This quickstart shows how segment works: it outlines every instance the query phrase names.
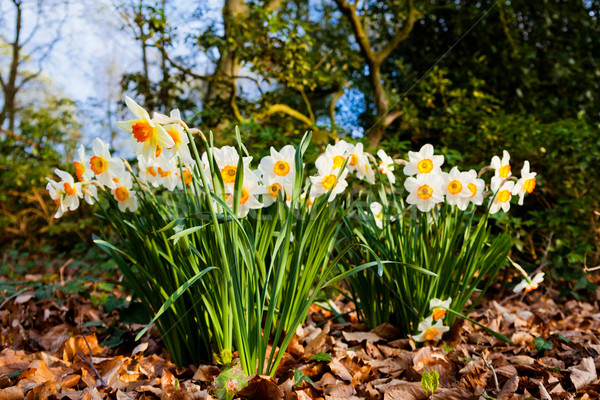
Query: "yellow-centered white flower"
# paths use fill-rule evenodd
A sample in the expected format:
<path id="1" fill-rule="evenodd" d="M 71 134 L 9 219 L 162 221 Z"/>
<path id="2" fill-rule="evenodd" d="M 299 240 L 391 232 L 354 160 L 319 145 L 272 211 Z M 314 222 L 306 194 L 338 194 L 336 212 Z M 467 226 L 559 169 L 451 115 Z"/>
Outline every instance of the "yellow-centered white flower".
<path id="1" fill-rule="evenodd" d="M 331 190 L 328 200 L 330 203 L 339 194 L 343 192 L 348 185 L 346 180 L 345 180 L 348 173 L 347 168 L 340 172 L 340 167 L 334 168 L 334 160 L 325 153 L 318 157 L 315 163 L 319 175 L 310 177 L 312 183 L 310 195 L 316 198 L 327 193 Z M 336 177 L 340 175 L 339 179 Z"/>
<path id="2" fill-rule="evenodd" d="M 219 170 L 227 193 L 231 193 L 235 184 L 239 159 L 239 155 L 236 149 L 231 146 L 224 146 L 220 148 L 213 147 L 211 150 L 215 161 Z M 204 153 L 202 157 L 203 166 L 207 166 L 205 171 L 209 171 L 213 167 L 209 165 L 207 153 Z M 243 157 L 244 173 L 248 167 L 253 157 Z"/>
<path id="3" fill-rule="evenodd" d="M 139 177 L 140 181 L 145 182 L 155 187 L 159 187 L 160 184 L 158 170 L 159 165 L 155 158 L 147 161 L 140 155 L 138 155 L 138 161 Z"/>
<path id="4" fill-rule="evenodd" d="M 451 205 L 456 205 L 461 210 L 465 210 L 470 202 L 471 192 L 468 187 L 469 181 L 469 173 L 465 172 L 460 172 L 457 167 L 453 167 L 449 173 L 442 172 L 441 175 L 443 179 L 442 192 L 445 196 L 446 202 Z"/>
<path id="5" fill-rule="evenodd" d="M 485 181 L 477 177 L 477 172 L 472 169 L 467 172 L 467 187 L 469 190 L 469 201 L 475 205 L 479 205 L 483 204 L 483 196 L 485 188 Z"/>
<path id="6" fill-rule="evenodd" d="M 332 159 L 334 169 L 341 168 L 348 157 L 348 163 L 346 169 L 351 171 L 349 167 L 353 160 L 349 158 L 351 153 L 354 149 L 354 146 L 344 140 L 341 140 L 334 145 L 328 144 L 326 148 L 325 154 Z"/>
<path id="7" fill-rule="evenodd" d="M 372 167 L 370 162 L 369 157 L 364 151 L 362 143 L 359 143 L 350 150 L 348 157 L 348 162 L 347 167 L 350 172 L 354 172 L 359 179 L 366 180 L 368 183 L 373 184 L 375 183 L 375 173 Z"/>
<path id="8" fill-rule="evenodd" d="M 444 301 L 439 299 L 435 298 L 430 300 L 430 308 L 432 311 L 432 316 L 431 316 L 433 320 L 437 321 L 441 319 L 446 315 L 447 311 L 446 309 L 449 309 L 453 299 L 449 298 Z"/>
<path id="9" fill-rule="evenodd" d="M 414 177 L 409 177 L 405 180 L 404 185 L 409 194 L 406 200 L 408 204 L 414 204 L 421 212 L 429 212 L 435 205 L 444 201 L 444 197 L 442 191 L 443 180 L 439 174 L 421 174 Z"/>
<path id="10" fill-rule="evenodd" d="M 50 196 L 54 201 L 58 208 L 53 218 L 59 218 L 63 215 L 65 211 L 69 210 L 73 211 L 79 207 L 80 200 L 83 196 L 81 182 L 75 182 L 72 176 L 68 172 L 57 169 L 55 169 L 55 173 L 61 180 L 57 182 L 49 178 L 46 178 L 48 182 L 46 188 Z"/>
<path id="11" fill-rule="evenodd" d="M 494 156 L 491 161 L 490 165 L 495 171 L 495 177 L 506 178 L 510 177 L 511 175 L 510 157 L 509 153 L 505 150 L 503 150 L 503 156 L 501 160 L 498 156 Z"/>
<path id="12" fill-rule="evenodd" d="M 406 176 L 426 174 L 436 174 L 441 170 L 441 166 L 444 162 L 444 156 L 438 155 L 434 155 L 434 147 L 430 144 L 426 144 L 417 152 L 408 151 L 409 160 L 403 171 Z"/>
<path id="13" fill-rule="evenodd" d="M 418 327 L 419 335 L 413 336 L 413 340 L 417 342 L 431 341 L 435 341 L 440 340 L 445 332 L 449 331 L 449 327 L 443 325 L 442 319 L 436 321 L 434 325 L 432 317 L 427 317 L 424 321 L 420 322 Z"/>
<path id="14" fill-rule="evenodd" d="M 381 173 L 387 177 L 392 185 L 396 184 L 395 183 L 395 177 L 393 173 L 395 167 L 395 163 L 393 159 L 387 155 L 383 149 L 379 149 L 377 154 L 380 159 L 378 168 Z"/>
<path id="15" fill-rule="evenodd" d="M 124 213 L 127 210 L 134 212 L 138 209 L 138 203 L 136 195 L 136 192 L 132 190 L 132 181 L 130 173 L 124 173 L 122 176 L 118 177 L 118 181 L 115 188 L 111 190 L 112 194 L 117 201 L 119 210 Z"/>
<path id="16" fill-rule="evenodd" d="M 523 205 L 525 193 L 532 193 L 536 185 L 536 177 L 537 173 L 533 172 L 530 172 L 530 168 L 529 161 L 525 161 L 523 167 L 521 171 L 521 177 L 516 183 L 513 189 L 512 195 L 518 195 L 519 199 L 518 204 Z"/>
<path id="17" fill-rule="evenodd" d="M 501 209 L 506 213 L 510 208 L 510 202 L 515 184 L 515 181 L 508 181 L 504 178 L 500 177 L 493 177 L 491 181 L 490 187 L 493 194 L 492 203 L 490 207 L 489 213 L 493 214 L 497 212 Z"/>
<path id="18" fill-rule="evenodd" d="M 79 182 L 83 182 L 88 181 L 92 179 L 94 175 L 90 168 L 89 162 L 89 158 L 86 157 L 84 145 L 80 145 L 75 153 L 74 164 L 76 176 Z"/>
<path id="19" fill-rule="evenodd" d="M 110 153 L 108 148 L 108 144 L 104 143 L 100 138 L 95 138 L 92 144 L 92 155 L 89 160 L 89 164 L 91 171 L 93 171 L 98 181 L 103 185 L 114 190 L 115 186 L 114 179 L 119 177 L 124 174 L 125 170 L 124 164 L 122 159 L 115 157 L 113 158 Z"/>
<path id="20" fill-rule="evenodd" d="M 295 173 L 295 157 L 296 149 L 290 145 L 286 145 L 279 152 L 272 147 L 270 149 L 270 155 L 262 158 L 259 164 L 258 169 L 262 176 L 263 183 L 267 188 L 270 194 L 276 198 L 277 196 L 275 189 L 287 189 L 294 185 Z M 291 194 L 291 190 L 286 190 L 287 194 Z"/>
<path id="21" fill-rule="evenodd" d="M 156 159 L 157 164 L 158 164 L 156 172 L 157 172 L 157 179 L 159 183 L 169 191 L 173 191 L 178 185 L 181 187 L 181 181 L 178 175 L 178 171 L 177 162 L 175 159 L 164 156 L 161 156 Z"/>
<path id="22" fill-rule="evenodd" d="M 164 151 L 169 157 L 180 158 L 182 162 L 189 164 L 193 164 L 193 159 L 190 152 L 189 145 L 189 139 L 187 134 L 182 126 L 176 121 L 182 121 L 180 113 L 178 109 L 173 109 L 170 114 L 170 117 L 155 112 L 153 120 L 156 123 L 162 124 L 164 129 L 174 142 L 173 147 L 167 147 Z"/>
<path id="23" fill-rule="evenodd" d="M 125 95 L 125 101 L 128 108 L 137 118 L 132 120 L 116 122 L 118 127 L 132 134 L 130 141 L 131 150 L 136 154 L 140 154 L 147 160 L 158 157 L 164 149 L 172 148 L 175 144 L 171 137 L 160 124 L 155 123 L 150 117 L 147 111 L 129 97 Z"/>
<path id="24" fill-rule="evenodd" d="M 277 199 L 280 194 L 284 197 L 282 198 L 287 201 L 288 196 L 291 201 L 291 197 L 293 188 L 293 180 L 289 179 L 285 179 L 281 180 L 276 176 L 263 174 L 262 179 L 262 183 L 264 187 L 264 191 L 265 193 L 262 198 L 264 206 L 267 207 L 274 203 Z"/>
<path id="25" fill-rule="evenodd" d="M 541 283 L 543 282 L 545 273 L 541 272 L 536 274 L 532 279 L 528 277 L 522 280 L 513 290 L 516 293 L 521 293 L 524 289 L 527 293 L 538 288 Z"/>
<path id="26" fill-rule="evenodd" d="M 257 175 L 248 168 L 244 168 L 244 177 L 240 194 L 239 193 L 238 217 L 242 218 L 246 216 L 251 209 L 259 209 L 263 207 L 263 204 L 258 200 L 257 196 L 264 194 L 264 189 L 259 184 Z M 234 193 L 231 192 L 226 194 L 226 204 L 233 210 Z"/>

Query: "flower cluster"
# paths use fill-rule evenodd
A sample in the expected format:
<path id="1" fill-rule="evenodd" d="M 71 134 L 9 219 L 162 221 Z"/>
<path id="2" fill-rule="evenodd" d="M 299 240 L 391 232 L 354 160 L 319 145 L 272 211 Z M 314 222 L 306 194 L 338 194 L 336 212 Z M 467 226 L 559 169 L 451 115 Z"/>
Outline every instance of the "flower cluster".
<path id="1" fill-rule="evenodd" d="M 130 146 L 138 161 L 138 173 L 134 179 L 142 184 L 139 189 L 143 190 L 162 187 L 169 191 L 183 189 L 184 185 L 193 190 L 192 184 L 197 166 L 201 168 L 207 179 L 210 190 L 214 191 L 213 173 L 220 175 L 222 182 L 222 194 L 227 205 L 233 209 L 235 185 L 240 156 L 235 147 L 209 148 L 210 158 L 206 151 L 197 163 L 191 155 L 187 128 L 178 110 L 173 110 L 169 116 L 157 113 L 151 118 L 148 112 L 127 96 L 124 102 L 136 118 L 116 123 L 119 127 L 130 133 Z M 60 181 L 49 180 L 47 189 L 58 206 L 56 218 L 61 217 L 66 210 L 76 210 L 82 198 L 91 204 L 97 196 L 97 188 L 106 189 L 118 203 L 120 211 L 136 211 L 138 206 L 136 192 L 133 188 L 132 171 L 128 170 L 125 161 L 111 155 L 107 144 L 97 137 L 92 143 L 92 155 L 86 156 L 84 146 L 78 148 L 74 163 L 78 183 L 66 172 L 57 170 Z M 269 155 L 261 159 L 257 170 L 250 169 L 252 157 L 242 156 L 243 175 L 237 208 L 239 217 L 245 217 L 250 210 L 270 206 L 281 196 L 289 205 L 295 180 L 295 161 L 296 149 L 290 144 L 279 150 L 271 147 Z M 328 146 L 316 161 L 317 175 L 310 177 L 310 190 L 300 195 L 303 199 L 308 196 L 309 205 L 319 196 L 330 194 L 327 200 L 331 201 L 348 187 L 348 174 L 352 173 L 371 184 L 375 184 L 375 172 L 371 164 L 372 156 L 364 152 L 362 144 L 353 145 L 343 140 Z"/>
<path id="2" fill-rule="evenodd" d="M 434 147 L 430 144 L 426 144 L 417 152 L 408 151 L 408 161 L 402 160 L 398 162 L 405 164 L 403 171 L 407 178 L 404 182 L 404 187 L 408 192 L 407 203 L 416 206 L 421 212 L 428 212 L 443 201 L 464 211 L 470 204 L 482 205 L 485 197 L 491 196 L 489 211 L 491 215 L 501 210 L 508 212 L 512 196 L 519 196 L 518 204 L 522 206 L 525 193 L 531 193 L 536 186 L 536 172 L 530 172 L 529 162 L 525 161 L 521 174 L 521 178 L 517 180 L 511 176 L 510 157 L 508 152 L 504 150 L 502 160 L 497 156 L 493 156 L 490 167 L 495 171 L 487 192 L 485 182 L 475 170 L 461 171 L 455 166 L 448 172 L 442 171 L 441 167 L 444 163 L 444 156 L 434 154 Z M 391 184 L 395 184 L 396 179 L 393 173 L 396 162 L 383 151 L 379 150 L 377 154 L 380 158 L 379 171 L 388 178 Z"/>
<path id="3" fill-rule="evenodd" d="M 445 301 L 435 298 L 430 300 L 430 309 L 432 310 L 432 314 L 421 322 L 418 325 L 419 334 L 413 336 L 413 340 L 419 342 L 440 340 L 443 334 L 449 330 L 449 327 L 445 326 L 442 321 L 446 314 L 448 309 L 452 303 L 452 299 L 450 298 Z"/>

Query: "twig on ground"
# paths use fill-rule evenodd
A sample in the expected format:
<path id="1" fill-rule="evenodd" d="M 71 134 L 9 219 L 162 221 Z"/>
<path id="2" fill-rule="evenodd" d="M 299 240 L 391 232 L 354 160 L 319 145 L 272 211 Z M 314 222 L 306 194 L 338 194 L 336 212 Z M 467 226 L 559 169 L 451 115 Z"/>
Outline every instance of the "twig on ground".
<path id="1" fill-rule="evenodd" d="M 88 349 L 89 353 L 89 361 L 81 352 L 77 351 L 76 353 L 84 362 L 90 366 L 93 371 L 100 381 L 101 384 L 100 387 L 107 387 L 106 383 L 93 364 L 92 360 L 93 356 L 92 352 L 91 347 L 88 342 L 82 328 L 83 328 L 83 315 L 80 322 L 80 330 L 85 343 Z"/>
<path id="2" fill-rule="evenodd" d="M 493 374 L 494 382 L 496 390 L 496 393 L 499 393 L 500 391 L 498 379 L 495 370 L 492 366 L 486 359 L 484 355 L 481 355 L 481 357 L 485 364 L 488 369 L 490 369 Z"/>

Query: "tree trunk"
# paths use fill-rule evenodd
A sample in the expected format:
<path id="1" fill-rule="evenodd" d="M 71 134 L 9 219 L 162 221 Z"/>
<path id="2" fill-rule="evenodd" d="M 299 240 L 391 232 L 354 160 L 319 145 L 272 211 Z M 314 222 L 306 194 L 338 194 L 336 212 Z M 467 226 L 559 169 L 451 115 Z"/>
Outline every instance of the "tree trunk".
<path id="1" fill-rule="evenodd" d="M 12 57 L 10 67 L 8 80 L 2 86 L 5 101 L 0 116 L 0 128 L 8 118 L 8 131 L 15 132 L 16 107 L 16 95 L 19 89 L 16 83 L 16 81 L 18 74 L 18 67 L 20 63 L 20 49 L 21 51 L 20 37 L 22 26 L 22 11 L 20 1 L 13 1 L 16 8 L 15 35 L 15 39 L 11 45 L 12 49 Z"/>

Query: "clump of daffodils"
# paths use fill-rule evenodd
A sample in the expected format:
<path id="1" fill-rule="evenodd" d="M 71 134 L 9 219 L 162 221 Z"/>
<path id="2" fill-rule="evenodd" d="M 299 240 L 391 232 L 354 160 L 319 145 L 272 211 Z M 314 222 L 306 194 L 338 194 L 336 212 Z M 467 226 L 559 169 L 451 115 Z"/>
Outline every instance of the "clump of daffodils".
<path id="1" fill-rule="evenodd" d="M 443 172 L 444 156 L 434 154 L 434 147 L 430 144 L 426 144 L 417 152 L 408 151 L 408 160 L 401 160 L 395 161 L 381 150 L 377 153 L 381 159 L 379 167 L 380 172 L 387 177 L 392 185 L 396 182 L 393 174 L 394 164 L 405 164 L 403 171 L 407 177 L 404 183 L 404 188 L 409 192 L 405 202 L 415 206 L 420 212 L 427 212 L 444 202 L 461 210 L 465 210 L 471 204 L 478 206 L 483 204 L 485 198 L 489 198 L 489 213 L 494 214 L 501 210 L 507 212 L 510 208 L 512 196 L 519 196 L 518 204 L 522 206 L 525 193 L 531 193 L 536 186 L 536 172 L 530 172 L 529 162 L 525 161 L 520 178 L 516 179 L 511 175 L 510 156 L 508 152 L 504 150 L 502 160 L 497 156 L 493 157 L 490 166 L 479 172 L 472 169 L 468 171 L 461 171 L 455 166 L 448 172 Z M 480 177 L 487 169 L 492 169 L 494 174 L 488 186 Z"/>
<path id="2" fill-rule="evenodd" d="M 139 192 L 162 188 L 168 191 L 185 190 L 194 191 L 193 181 L 203 174 L 211 191 L 215 192 L 214 173 L 221 177 L 218 191 L 227 205 L 232 209 L 236 208 L 238 217 L 243 218 L 251 211 L 270 206 L 280 198 L 290 204 L 296 174 L 295 163 L 296 148 L 289 144 L 280 149 L 270 148 L 270 154 L 260 160 L 257 169 L 252 169 L 251 164 L 253 157 L 240 155 L 234 146 L 214 147 L 203 153 L 199 160 L 192 158 L 188 133 L 192 132 L 182 120 L 179 110 L 173 110 L 169 116 L 157 113 L 151 118 L 149 113 L 128 96 L 124 101 L 135 118 L 117 123 L 120 128 L 131 134 L 129 142 L 131 150 L 137 157 L 137 172 L 130 168 L 126 161 L 111 154 L 108 144 L 97 138 L 93 140 L 91 153 L 87 155 L 83 145 L 78 148 L 74 160 L 77 181 L 67 172 L 56 170 L 59 181 L 48 179 L 47 189 L 58 208 L 55 217 L 60 218 L 65 211 L 78 209 L 81 198 L 91 204 L 98 199 L 98 190 L 105 192 L 115 200 L 121 212 L 133 212 L 137 211 Z M 362 143 L 355 145 L 340 139 L 336 144 L 329 144 L 315 162 L 317 173 L 308 180 L 307 191 L 299 196 L 308 200 L 309 207 L 316 198 L 326 194 L 330 202 L 347 189 L 350 174 L 371 184 L 375 184 L 375 170 L 371 163 L 372 156 L 364 151 Z M 238 196 L 235 192 L 240 156 L 242 161 L 243 177 Z M 240 203 L 233 207 L 237 197 Z"/>

